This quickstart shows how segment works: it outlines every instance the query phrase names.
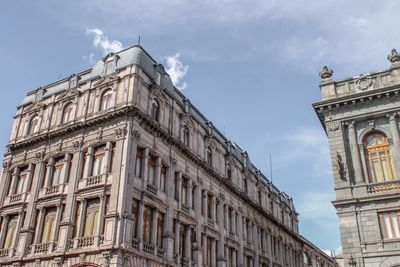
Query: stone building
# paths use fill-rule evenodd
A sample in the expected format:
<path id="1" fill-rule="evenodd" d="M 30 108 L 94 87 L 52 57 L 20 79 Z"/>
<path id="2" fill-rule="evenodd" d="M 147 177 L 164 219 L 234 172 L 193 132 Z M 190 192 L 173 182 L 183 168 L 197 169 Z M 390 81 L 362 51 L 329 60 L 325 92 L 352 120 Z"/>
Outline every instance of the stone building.
<path id="1" fill-rule="evenodd" d="M 4 159 L 0 189 L 1 199 L 0 266 L 130 266 L 135 267 L 188 266 L 231 267 L 304 266 L 305 243 L 298 233 L 298 217 L 291 198 L 276 188 L 250 161 L 247 153 L 224 137 L 173 85 L 164 68 L 139 46 L 134 46 L 117 53 L 111 53 L 95 64 L 92 68 L 28 93 L 17 111 Z M 321 255 L 318 266 L 331 267 L 334 261 Z M 310 249 L 316 256 L 322 252 Z"/>
<path id="2" fill-rule="evenodd" d="M 321 93 L 321 101 L 313 105 L 316 112 L 328 136 L 334 175 L 334 185 L 337 199 L 333 202 L 338 214 L 344 261 L 345 264 L 360 266 L 399 266 L 400 262 L 400 184 L 399 180 L 400 166 L 400 139 L 399 135 L 400 87 L 400 57 L 394 48 L 388 58 L 391 63 L 390 68 L 379 72 L 361 75 L 343 80 L 335 81 L 331 79 L 332 71 L 325 66 L 320 74 L 322 80 L 320 85 Z"/>

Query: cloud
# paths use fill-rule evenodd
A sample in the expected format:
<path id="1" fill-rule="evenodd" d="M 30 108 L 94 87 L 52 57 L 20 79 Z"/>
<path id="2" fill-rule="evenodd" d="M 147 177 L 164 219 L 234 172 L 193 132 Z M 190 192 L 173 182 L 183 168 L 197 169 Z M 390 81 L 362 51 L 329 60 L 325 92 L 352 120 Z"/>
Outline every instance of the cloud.
<path id="1" fill-rule="evenodd" d="M 106 55 L 111 52 L 117 52 L 123 49 L 124 48 L 121 42 L 117 40 L 110 40 L 109 41 L 108 36 L 105 35 L 103 31 L 97 28 L 92 28 L 94 29 L 86 29 L 86 33 L 87 35 L 91 35 L 94 37 L 93 42 L 94 47 L 101 49 L 103 55 Z"/>
<path id="2" fill-rule="evenodd" d="M 186 75 L 188 71 L 189 67 L 188 65 L 184 65 L 180 59 L 180 55 L 181 54 L 177 53 L 175 55 L 171 56 L 167 56 L 165 57 L 166 65 L 166 70 L 169 75 L 170 76 L 173 83 L 179 90 L 184 90 L 186 87 L 187 89 L 187 85 L 184 81 L 183 83 L 182 80 Z"/>
<path id="3" fill-rule="evenodd" d="M 336 216 L 334 208 L 330 201 L 335 200 L 335 196 L 333 192 L 321 192 L 309 191 L 304 193 L 300 199 L 298 206 L 299 213 L 302 221 L 309 221 L 318 222 L 322 224 L 331 220 L 336 220 Z"/>

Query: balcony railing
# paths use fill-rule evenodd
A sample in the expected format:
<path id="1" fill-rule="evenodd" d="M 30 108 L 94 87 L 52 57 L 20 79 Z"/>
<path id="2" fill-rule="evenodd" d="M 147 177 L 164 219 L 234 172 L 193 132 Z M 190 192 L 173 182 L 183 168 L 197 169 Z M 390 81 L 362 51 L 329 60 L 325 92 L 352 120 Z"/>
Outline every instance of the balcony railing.
<path id="1" fill-rule="evenodd" d="M 45 243 L 35 244 L 31 246 L 31 248 L 30 252 L 35 254 L 46 253 L 49 251 L 49 248 L 51 244 L 49 241 L 49 243 Z"/>
<path id="2" fill-rule="evenodd" d="M 91 236 L 87 237 L 83 237 L 78 239 L 78 248 L 83 248 L 92 246 L 94 243 L 94 236 Z"/>
<path id="3" fill-rule="evenodd" d="M 139 240 L 134 238 L 132 238 L 132 247 L 137 248 L 135 249 L 139 249 Z"/>
<path id="4" fill-rule="evenodd" d="M 155 255 L 154 254 L 155 247 L 153 245 L 145 243 L 143 243 L 143 251 L 146 253 Z"/>
<path id="5" fill-rule="evenodd" d="M 65 194 L 68 192 L 66 191 L 68 187 L 67 184 L 56 184 L 58 185 L 54 185 L 50 186 L 40 189 L 38 198 L 42 198 L 50 196 L 54 196 L 58 195 Z"/>
<path id="6" fill-rule="evenodd" d="M 92 176 L 87 178 L 86 181 L 86 186 L 91 186 L 99 184 L 102 182 L 102 175 L 98 175 L 96 176 Z"/>
<path id="7" fill-rule="evenodd" d="M 17 202 L 22 200 L 22 199 L 23 194 L 22 193 L 20 194 L 15 194 L 10 196 L 10 203 L 12 203 Z"/>
<path id="8" fill-rule="evenodd" d="M 165 249 L 161 248 L 157 248 L 157 256 L 160 257 L 164 257 Z"/>
<path id="9" fill-rule="evenodd" d="M 102 174 L 100 175 L 92 176 L 79 180 L 78 189 L 79 190 L 83 190 L 89 188 L 101 186 L 108 184 L 111 184 L 112 180 L 112 174 Z"/>
<path id="10" fill-rule="evenodd" d="M 5 258 L 9 256 L 10 250 L 11 249 L 6 248 L 8 249 L 0 249 L 0 258 Z"/>
<path id="11" fill-rule="evenodd" d="M 387 182 L 377 183 L 367 185 L 367 192 L 370 193 L 375 193 L 389 191 L 395 190 L 399 190 L 400 188 L 400 180 L 395 180 L 397 181 L 391 181 Z"/>
<path id="12" fill-rule="evenodd" d="M 29 200 L 29 192 L 23 192 L 25 193 L 20 193 L 7 196 L 3 199 L 3 205 L 8 205 L 15 204 L 23 202 L 27 200 Z"/>
<path id="13" fill-rule="evenodd" d="M 147 191 L 148 191 L 153 194 L 156 195 L 157 195 L 157 187 L 155 185 L 151 184 L 147 184 Z"/>
<path id="14" fill-rule="evenodd" d="M 188 205 L 184 204 L 182 204 L 181 207 L 182 211 L 186 212 L 184 213 L 189 213 L 190 208 L 189 207 Z"/>

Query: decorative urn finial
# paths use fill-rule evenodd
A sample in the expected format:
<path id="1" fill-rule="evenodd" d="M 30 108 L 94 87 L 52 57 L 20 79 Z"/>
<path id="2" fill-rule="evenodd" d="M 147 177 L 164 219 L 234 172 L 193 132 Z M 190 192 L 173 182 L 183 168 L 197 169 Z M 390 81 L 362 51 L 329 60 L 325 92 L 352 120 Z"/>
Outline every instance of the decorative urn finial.
<path id="1" fill-rule="evenodd" d="M 387 58 L 391 63 L 395 63 L 400 61 L 400 56 L 396 49 L 394 47 L 391 51 L 390 55 L 387 56 Z"/>
<path id="2" fill-rule="evenodd" d="M 324 66 L 323 66 L 321 71 L 320 71 L 319 75 L 323 80 L 332 78 L 333 70 L 329 69 L 326 65 Z"/>

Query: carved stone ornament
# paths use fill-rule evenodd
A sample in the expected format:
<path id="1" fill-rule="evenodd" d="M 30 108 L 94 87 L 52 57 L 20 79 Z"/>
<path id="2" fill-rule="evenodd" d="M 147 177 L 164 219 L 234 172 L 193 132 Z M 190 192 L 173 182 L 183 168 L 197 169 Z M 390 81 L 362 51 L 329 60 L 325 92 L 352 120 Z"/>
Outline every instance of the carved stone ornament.
<path id="1" fill-rule="evenodd" d="M 319 75 L 322 79 L 326 80 L 324 79 L 330 79 L 332 76 L 334 71 L 328 68 L 329 67 L 325 65 L 325 67 L 324 65 L 319 73 Z"/>
<path id="2" fill-rule="evenodd" d="M 11 165 L 10 162 L 3 162 L 3 166 L 2 164 L 4 170 L 7 170 L 10 166 Z"/>
<path id="3" fill-rule="evenodd" d="M 55 257 L 54 259 L 54 263 L 58 266 L 62 266 L 63 264 L 63 260 L 64 262 L 63 257 Z"/>
<path id="4" fill-rule="evenodd" d="M 368 122 L 368 129 L 370 130 L 374 130 L 376 127 L 375 121 L 373 120 L 369 121 Z"/>
<path id="5" fill-rule="evenodd" d="M 95 84 L 94 82 L 94 86 L 108 85 L 114 82 L 118 82 L 121 78 L 119 77 L 117 72 L 113 72 L 113 73 L 106 75 L 101 78 Z"/>
<path id="6" fill-rule="evenodd" d="M 170 163 L 172 166 L 176 166 L 177 162 L 176 158 L 172 157 L 170 157 Z"/>
<path id="7" fill-rule="evenodd" d="M 77 86 L 80 79 L 80 76 L 74 74 L 70 76 L 68 81 L 68 85 L 67 89 L 60 94 L 57 98 L 57 100 L 64 99 L 69 99 L 76 96 L 80 94 L 81 93 L 77 90 Z"/>
<path id="8" fill-rule="evenodd" d="M 101 128 L 96 134 L 96 140 L 102 140 L 103 136 L 103 129 Z"/>
<path id="9" fill-rule="evenodd" d="M 116 138 L 122 138 L 126 136 L 127 131 L 126 127 L 122 127 L 115 129 L 115 132 Z"/>
<path id="10" fill-rule="evenodd" d="M 86 262 L 86 254 L 84 253 L 82 253 L 79 255 L 80 259 L 80 263 L 83 264 Z"/>
<path id="11" fill-rule="evenodd" d="M 37 162 L 38 162 L 42 161 L 44 157 L 44 153 L 42 152 L 38 152 L 36 153 L 35 154 L 35 158 Z"/>
<path id="12" fill-rule="evenodd" d="M 391 52 L 387 57 L 387 58 L 391 63 L 395 63 L 400 61 L 400 56 L 395 48 L 394 47 L 391 51 Z"/>
<path id="13" fill-rule="evenodd" d="M 372 88 L 373 84 L 372 78 L 368 75 L 366 75 L 360 74 L 358 78 L 356 79 L 355 84 L 357 89 L 363 91 L 365 91 Z"/>
<path id="14" fill-rule="evenodd" d="M 34 100 L 32 102 L 26 109 L 27 110 L 35 109 L 36 108 L 41 107 L 44 105 L 40 102 L 42 102 L 44 94 L 45 94 L 46 90 L 41 87 L 39 87 L 36 92 L 34 98 Z"/>
<path id="15" fill-rule="evenodd" d="M 344 172 L 344 168 L 343 161 L 341 156 L 337 151 L 336 156 L 336 158 L 334 166 L 335 166 L 335 171 L 337 175 L 340 179 L 344 180 L 345 177 Z"/>
<path id="16" fill-rule="evenodd" d="M 327 128 L 329 132 L 333 132 L 339 130 L 341 125 L 340 122 L 336 121 L 331 121 L 333 122 L 329 122 L 325 125 L 327 125 Z"/>
<path id="17" fill-rule="evenodd" d="M 75 151 L 80 149 L 81 148 L 83 144 L 82 140 L 77 140 L 79 141 L 74 141 L 73 144 L 73 148 Z"/>

